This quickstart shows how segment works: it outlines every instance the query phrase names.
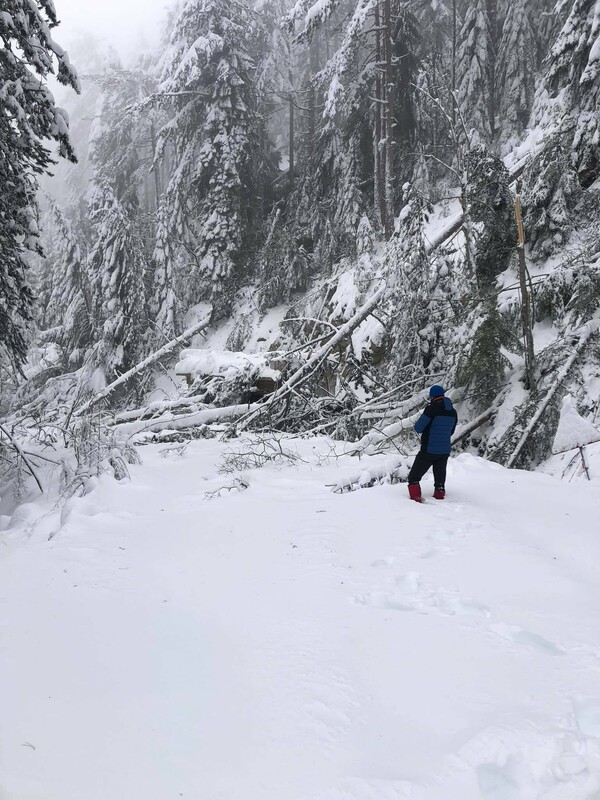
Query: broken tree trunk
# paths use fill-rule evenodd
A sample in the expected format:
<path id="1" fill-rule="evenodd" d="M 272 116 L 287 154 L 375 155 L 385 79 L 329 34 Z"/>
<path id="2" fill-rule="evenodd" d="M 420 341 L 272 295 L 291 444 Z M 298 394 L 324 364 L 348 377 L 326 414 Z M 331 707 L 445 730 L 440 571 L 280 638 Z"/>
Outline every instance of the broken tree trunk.
<path id="1" fill-rule="evenodd" d="M 349 320 L 299 368 L 292 374 L 280 388 L 270 395 L 268 400 L 261 404 L 259 408 L 251 411 L 239 420 L 236 425 L 238 431 L 245 429 L 257 417 L 264 414 L 276 404 L 287 397 L 296 389 L 305 382 L 333 348 L 342 340 L 354 331 L 376 306 L 384 295 L 385 289 L 381 288 L 359 309 L 353 317 Z"/>
<path id="2" fill-rule="evenodd" d="M 151 365 L 170 352 L 178 345 L 188 340 L 193 336 L 206 328 L 210 323 L 210 316 L 208 316 L 200 322 L 194 325 L 153 353 L 134 367 L 124 373 L 81 406 L 73 412 L 73 416 L 77 417 L 82 415 L 101 400 L 108 396 L 114 389 L 128 381 L 132 377 Z"/>

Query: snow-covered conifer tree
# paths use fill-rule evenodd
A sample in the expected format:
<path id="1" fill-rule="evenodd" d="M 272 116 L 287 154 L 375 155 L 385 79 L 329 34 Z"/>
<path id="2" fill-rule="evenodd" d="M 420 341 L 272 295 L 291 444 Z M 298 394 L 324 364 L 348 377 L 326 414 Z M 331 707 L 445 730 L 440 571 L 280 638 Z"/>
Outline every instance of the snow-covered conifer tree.
<path id="1" fill-rule="evenodd" d="M 508 4 L 507 14 L 504 23 L 499 51 L 496 78 L 497 82 L 496 93 L 498 98 L 501 139 L 506 142 L 522 133 L 529 119 L 535 89 L 536 67 L 536 35 L 530 14 L 530 4 L 525 0 L 516 0 Z"/>
<path id="2" fill-rule="evenodd" d="M 516 230 L 512 197 L 509 186 L 508 171 L 502 161 L 479 145 L 469 152 L 466 161 L 468 177 L 467 194 L 471 219 L 480 224 L 476 234 L 475 268 L 478 286 L 483 295 L 493 289 L 496 277 L 507 268 L 516 245 Z"/>
<path id="3" fill-rule="evenodd" d="M 54 247 L 48 254 L 45 272 L 48 287 L 43 317 L 46 327 L 51 329 L 50 339 L 61 347 L 65 364 L 69 368 L 79 367 L 93 341 L 92 293 L 88 272 L 81 228 L 67 218 L 55 203 L 51 202 L 51 211 L 53 218 Z M 49 340 L 48 333 L 43 333 L 43 339 Z"/>
<path id="4" fill-rule="evenodd" d="M 422 372 L 432 357 L 427 337 L 431 332 L 426 330 L 428 322 L 427 306 L 429 286 L 429 267 L 424 238 L 424 226 L 427 219 L 426 203 L 415 187 L 405 183 L 403 190 L 404 205 L 396 221 L 395 232 L 388 246 L 386 262 L 389 273 L 388 281 L 392 287 L 390 313 L 390 344 L 394 371 L 399 372 L 407 368 Z"/>
<path id="5" fill-rule="evenodd" d="M 163 58 L 158 98 L 172 108 L 173 117 L 159 132 L 159 155 L 169 143 L 175 153 L 176 167 L 165 197 L 166 234 L 171 240 L 171 247 L 187 254 L 192 264 L 186 276 L 180 275 L 181 299 L 188 305 L 206 297 L 211 298 L 217 317 L 227 306 L 227 295 L 236 272 L 247 256 L 246 249 L 259 222 L 254 184 L 265 138 L 253 80 L 254 65 L 250 56 L 251 44 L 256 28 L 255 17 L 244 3 L 231 0 L 188 0 L 183 5 L 172 30 L 168 49 Z"/>
<path id="6" fill-rule="evenodd" d="M 110 378 L 134 365 L 144 347 L 143 337 L 146 320 L 146 300 L 143 249 L 137 225 L 139 210 L 139 194 L 141 183 L 141 162 L 138 149 L 139 127 L 130 106 L 145 96 L 144 81 L 139 75 L 112 68 L 99 79 L 102 91 L 98 104 L 95 124 L 92 130 L 91 159 L 94 169 L 89 204 L 93 241 L 89 258 L 89 271 L 94 291 L 93 306 L 99 341 L 92 358 L 94 365 L 103 371 L 105 378 Z"/>
<path id="7" fill-rule="evenodd" d="M 570 13 L 548 56 L 549 66 L 545 81 L 545 87 L 552 97 L 561 97 L 560 106 L 566 112 L 561 126 L 568 134 L 571 141 L 572 160 L 584 188 L 591 185 L 600 174 L 600 0 L 573 0 Z"/>
<path id="8" fill-rule="evenodd" d="M 78 90 L 78 80 L 66 53 L 53 39 L 51 29 L 58 24 L 53 0 L 4 0 L 0 14 L 0 220 L 0 346 L 16 361 L 23 361 L 26 349 L 25 330 L 31 315 L 32 294 L 26 278 L 27 251 L 40 252 L 35 194 L 38 176 L 47 171 L 53 160 L 47 145 L 49 141 L 58 142 L 60 156 L 75 159 L 68 134 L 68 119 L 66 113 L 55 105 L 54 99 L 47 86 L 48 75 L 55 74 L 59 82 Z"/>
<path id="9" fill-rule="evenodd" d="M 495 113 L 493 89 L 494 63 L 495 58 L 493 36 L 488 10 L 488 0 L 474 0 L 468 7 L 460 33 L 457 60 L 457 102 L 467 128 L 475 130 L 481 140 L 486 142 L 492 140 L 494 133 L 494 117 Z"/>

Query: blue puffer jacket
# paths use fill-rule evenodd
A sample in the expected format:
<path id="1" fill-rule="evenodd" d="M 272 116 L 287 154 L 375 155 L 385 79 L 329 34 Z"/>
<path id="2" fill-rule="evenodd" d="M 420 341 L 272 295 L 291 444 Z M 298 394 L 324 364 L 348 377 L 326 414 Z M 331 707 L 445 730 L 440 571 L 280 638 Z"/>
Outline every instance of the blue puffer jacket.
<path id="1" fill-rule="evenodd" d="M 414 430 L 421 435 L 421 451 L 434 455 L 451 454 L 451 437 L 456 427 L 457 421 L 457 415 L 450 399 L 443 396 L 432 400 L 414 426 Z"/>

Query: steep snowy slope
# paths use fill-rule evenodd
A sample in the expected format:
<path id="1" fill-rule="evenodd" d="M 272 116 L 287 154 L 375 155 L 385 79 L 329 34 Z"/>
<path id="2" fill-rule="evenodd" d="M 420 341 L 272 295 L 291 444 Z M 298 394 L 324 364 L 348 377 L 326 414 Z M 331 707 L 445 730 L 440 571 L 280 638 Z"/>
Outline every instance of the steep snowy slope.
<path id="1" fill-rule="evenodd" d="M 59 530 L 56 512 L 0 534 L 0 799 L 7 800 L 388 800 L 596 800 L 600 795 L 600 499 L 597 482 L 561 482 L 551 476 L 507 470 L 465 454 L 451 461 L 446 502 L 410 503 L 404 485 L 383 485 L 337 496 L 327 486 L 365 466 L 365 459 L 323 463 L 331 444 L 324 440 L 291 443 L 303 461 L 242 472 L 248 486 L 216 471 L 226 446 L 213 440 L 191 443 L 183 453 L 173 446 L 143 448 L 144 464 L 134 468 L 132 482 L 101 481 L 92 494 L 72 504 Z"/>

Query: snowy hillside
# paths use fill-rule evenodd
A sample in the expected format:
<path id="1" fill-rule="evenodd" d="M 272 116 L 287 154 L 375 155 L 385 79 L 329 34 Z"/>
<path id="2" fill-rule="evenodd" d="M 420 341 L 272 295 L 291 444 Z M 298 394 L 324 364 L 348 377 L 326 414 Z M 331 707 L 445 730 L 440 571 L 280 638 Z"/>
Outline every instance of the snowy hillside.
<path id="1" fill-rule="evenodd" d="M 598 479 L 563 481 L 551 476 L 505 469 L 465 453 L 450 461 L 447 501 L 435 502 L 425 479 L 426 505 L 409 502 L 405 484 L 385 485 L 335 495 L 329 486 L 381 463 L 381 459 L 332 458 L 330 440 L 284 440 L 285 463 L 238 471 L 232 453 L 244 451 L 243 442 L 227 446 L 214 440 L 145 448 L 129 483 L 102 477 L 93 493 L 71 501 L 61 516 L 54 506 L 23 505 L 3 535 L 0 557 L 0 622 L 3 657 L 0 661 L 0 797 L 4 800 L 163 800 L 170 798 L 229 800 L 588 800 L 600 797 L 600 555 Z"/>

